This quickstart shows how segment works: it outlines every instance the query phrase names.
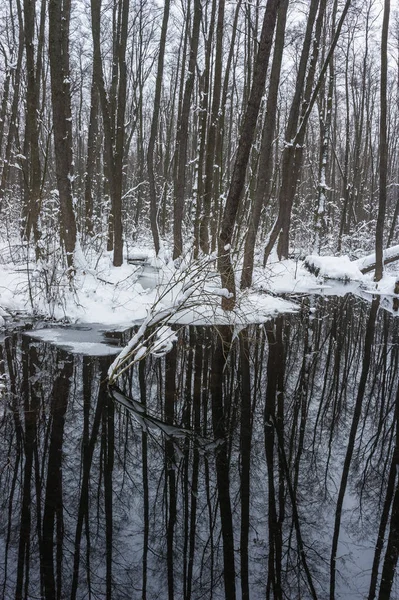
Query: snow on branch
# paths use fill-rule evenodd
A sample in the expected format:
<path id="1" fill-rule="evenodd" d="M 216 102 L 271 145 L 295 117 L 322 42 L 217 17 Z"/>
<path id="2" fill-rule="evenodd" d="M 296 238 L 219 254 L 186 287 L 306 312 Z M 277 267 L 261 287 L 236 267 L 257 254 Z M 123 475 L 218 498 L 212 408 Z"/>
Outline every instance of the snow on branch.
<path id="1" fill-rule="evenodd" d="M 179 313 L 204 305 L 208 306 L 213 303 L 217 306 L 219 297 L 228 295 L 227 289 L 208 285 L 214 274 L 210 271 L 216 260 L 213 256 L 205 259 L 184 265 L 171 279 L 156 302 L 149 310 L 146 317 L 136 333 L 110 366 L 108 372 L 109 385 L 114 385 L 121 374 L 148 355 L 159 357 L 169 352 L 177 338 L 176 334 L 170 327 L 171 322 Z"/>

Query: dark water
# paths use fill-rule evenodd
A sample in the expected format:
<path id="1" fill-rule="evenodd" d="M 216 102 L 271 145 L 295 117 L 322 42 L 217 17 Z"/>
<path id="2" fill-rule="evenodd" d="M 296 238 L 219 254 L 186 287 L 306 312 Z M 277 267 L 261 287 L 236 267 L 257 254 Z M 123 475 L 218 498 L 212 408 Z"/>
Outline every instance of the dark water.
<path id="1" fill-rule="evenodd" d="M 139 402 L 131 412 L 110 397 L 104 380 L 112 356 L 84 357 L 21 333 L 8 334 L 0 344 L 4 386 L 0 402 L 0 599 L 210 599 L 229 598 L 322 599 L 399 598 L 399 585 L 394 575 L 399 549 L 399 394 L 398 389 L 399 321 L 377 306 L 349 297 L 307 299 L 301 313 L 279 317 L 260 326 L 243 329 L 193 327 L 180 330 L 179 341 L 165 358 L 144 360 L 119 383 L 123 392 Z"/>

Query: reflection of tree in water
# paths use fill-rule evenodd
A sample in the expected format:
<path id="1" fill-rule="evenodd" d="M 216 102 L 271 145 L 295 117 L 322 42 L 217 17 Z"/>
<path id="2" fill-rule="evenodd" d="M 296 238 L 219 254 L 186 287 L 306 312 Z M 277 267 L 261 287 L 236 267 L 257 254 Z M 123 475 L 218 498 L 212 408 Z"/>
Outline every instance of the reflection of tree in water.
<path id="1" fill-rule="evenodd" d="M 398 556 L 399 493 L 397 471 L 399 449 L 398 322 L 378 309 L 378 300 L 368 305 L 350 298 L 309 300 L 300 315 L 281 316 L 261 326 L 243 329 L 198 327 L 183 329 L 173 350 L 162 359 L 148 358 L 124 375 L 120 391 L 137 402 L 131 412 L 110 398 L 104 383 L 108 360 L 77 357 L 19 335 L 8 337 L 1 348 L 8 392 L 2 397 L 0 463 L 0 598 L 185 598 L 340 598 L 353 591 L 354 597 L 395 598 L 394 573 Z"/>

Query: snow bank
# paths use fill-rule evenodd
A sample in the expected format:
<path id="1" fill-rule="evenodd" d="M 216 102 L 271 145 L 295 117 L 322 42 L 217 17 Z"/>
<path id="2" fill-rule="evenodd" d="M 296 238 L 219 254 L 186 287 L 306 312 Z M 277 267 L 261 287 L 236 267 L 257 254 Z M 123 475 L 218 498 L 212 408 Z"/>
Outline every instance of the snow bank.
<path id="1" fill-rule="evenodd" d="M 227 292 L 221 288 L 219 275 L 216 270 L 216 257 L 212 256 L 200 261 L 184 260 L 178 269 L 172 261 L 158 259 L 150 248 L 130 248 L 129 257 L 145 258 L 145 264 L 124 263 L 120 268 L 113 267 L 111 253 L 105 253 L 101 256 L 86 257 L 79 247 L 76 275 L 70 279 L 67 273 L 53 268 L 48 264 L 22 263 L 14 264 L 10 261 L 0 265 L 0 327 L 7 315 L 22 313 L 78 324 L 95 323 L 110 326 L 127 326 L 145 320 L 149 314 L 168 314 L 172 322 L 204 324 L 243 323 L 261 322 L 280 312 L 296 310 L 294 304 L 259 292 L 238 294 L 237 309 L 232 313 L 226 314 L 220 307 L 220 297 Z"/>
<path id="2" fill-rule="evenodd" d="M 243 324 L 263 322 L 278 313 L 296 310 L 295 304 L 274 296 L 284 294 L 331 293 L 340 295 L 353 291 L 332 281 L 324 283 L 323 279 L 357 282 L 364 289 L 377 290 L 371 275 L 362 275 L 360 268 L 369 258 L 351 262 L 347 256 L 333 257 L 310 255 L 303 261 L 297 260 L 273 261 L 264 268 L 257 267 L 254 272 L 252 290 L 238 294 L 236 310 L 228 314 L 221 309 L 220 296 L 224 294 L 216 268 L 216 256 L 211 256 L 199 262 L 186 257 L 178 267 L 165 255 L 164 260 L 157 258 L 150 246 L 130 247 L 129 252 L 130 257 L 144 260 L 144 264 L 127 263 L 117 268 L 113 267 L 111 253 L 89 257 L 80 252 L 76 275 L 70 280 L 67 273 L 53 268 L 45 263 L 36 264 L 21 260 L 15 265 L 4 248 L 0 245 L 0 304 L 0 327 L 9 314 L 22 313 L 75 323 L 96 323 L 114 327 L 126 327 L 145 320 L 150 313 L 165 310 L 171 323 L 188 324 Z M 393 293 L 395 275 L 385 276 L 378 287 L 381 293 Z M 399 251 L 398 246 L 389 250 L 390 254 Z"/>

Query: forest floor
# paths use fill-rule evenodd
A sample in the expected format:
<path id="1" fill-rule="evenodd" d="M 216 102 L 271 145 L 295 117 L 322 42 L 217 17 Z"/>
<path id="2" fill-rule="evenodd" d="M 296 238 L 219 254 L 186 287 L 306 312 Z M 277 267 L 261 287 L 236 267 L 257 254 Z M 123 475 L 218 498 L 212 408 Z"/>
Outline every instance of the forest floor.
<path id="1" fill-rule="evenodd" d="M 0 250 L 0 325 L 9 319 L 22 314 L 72 323 L 97 323 L 109 326 L 127 326 L 144 319 L 150 311 L 176 306 L 174 320 L 183 323 L 245 323 L 262 322 L 281 312 L 294 311 L 298 308 L 295 297 L 305 294 L 341 295 L 351 292 L 371 300 L 373 293 L 386 297 L 384 306 L 389 309 L 392 305 L 393 292 L 397 275 L 397 262 L 390 266 L 378 286 L 373 281 L 373 272 L 363 275 L 359 269 L 360 261 L 350 261 L 348 257 L 307 257 L 306 261 L 319 275 L 310 273 L 303 260 L 271 260 L 266 268 L 256 267 L 253 276 L 254 286 L 249 290 L 238 293 L 237 307 L 233 314 L 225 314 L 220 307 L 221 289 L 214 256 L 200 262 L 187 259 L 177 267 L 165 254 L 163 258 L 156 258 L 152 249 L 142 245 L 130 248 L 128 256 L 135 264 L 126 262 L 122 267 L 114 268 L 110 252 L 90 257 L 79 253 L 77 270 L 73 278 L 44 262 L 36 263 L 19 260 L 7 260 L 8 248 L 4 245 Z"/>

